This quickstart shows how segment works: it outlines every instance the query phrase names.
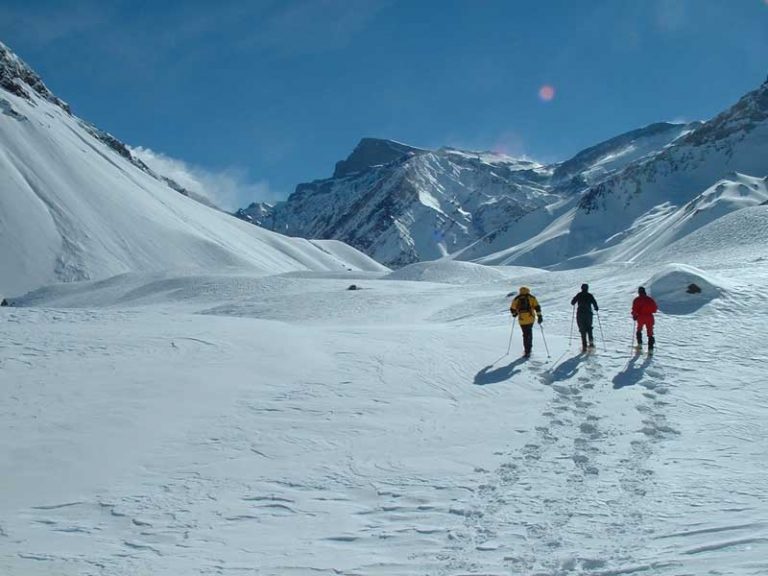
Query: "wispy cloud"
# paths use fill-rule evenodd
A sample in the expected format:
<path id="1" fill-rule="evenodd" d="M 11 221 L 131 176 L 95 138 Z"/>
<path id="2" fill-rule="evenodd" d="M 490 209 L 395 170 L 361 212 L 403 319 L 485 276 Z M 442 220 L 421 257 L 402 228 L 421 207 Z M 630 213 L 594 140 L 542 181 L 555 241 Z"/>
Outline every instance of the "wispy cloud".
<path id="1" fill-rule="evenodd" d="M 232 167 L 217 171 L 209 170 L 143 147 L 131 148 L 132 153 L 140 159 L 157 174 L 171 179 L 192 193 L 201 197 L 208 202 L 220 208 L 231 212 L 252 202 L 273 202 L 281 197 L 270 188 L 268 181 L 262 180 L 253 181 L 245 169 Z"/>
<path id="2" fill-rule="evenodd" d="M 689 11 L 689 6 L 687 0 L 659 0 L 655 6 L 656 25 L 662 31 L 669 33 L 673 33 L 683 30 L 689 23 L 690 18 Z"/>
<path id="3" fill-rule="evenodd" d="M 62 39 L 100 28 L 108 24 L 116 10 L 107 3 L 91 0 L 82 0 L 77 2 L 46 4 L 31 3 L 23 7 L 15 6 L 0 6 L 0 31 L 23 30 L 25 38 L 32 44 L 42 48 Z"/>
<path id="4" fill-rule="evenodd" d="M 436 148 L 445 145 L 465 151 L 482 152 L 491 152 L 511 156 L 523 160 L 534 160 L 527 151 L 527 146 L 522 134 L 512 129 L 498 131 L 487 131 L 469 136 L 463 135 L 449 134 L 442 136 L 442 142 L 431 148 Z"/>
<path id="5" fill-rule="evenodd" d="M 300 0 L 284 3 L 282 7 L 263 20 L 255 29 L 247 44 L 291 55 L 322 52 L 345 48 L 357 35 L 361 33 L 380 11 L 390 4 L 391 0 L 358 0 L 351 2 L 344 0 Z"/>

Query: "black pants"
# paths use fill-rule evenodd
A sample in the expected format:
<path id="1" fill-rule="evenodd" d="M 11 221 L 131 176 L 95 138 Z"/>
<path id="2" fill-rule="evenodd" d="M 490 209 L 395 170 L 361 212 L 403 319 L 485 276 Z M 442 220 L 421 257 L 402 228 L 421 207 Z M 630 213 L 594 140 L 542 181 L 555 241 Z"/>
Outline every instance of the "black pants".
<path id="1" fill-rule="evenodd" d="M 529 324 L 527 325 L 521 325 L 523 340 L 524 350 L 525 354 L 530 354 L 532 348 L 533 338 L 533 324 Z"/>
<path id="2" fill-rule="evenodd" d="M 583 348 L 587 348 L 587 340 L 590 344 L 594 344 L 593 331 L 593 316 L 591 313 L 587 314 L 583 314 L 577 313 L 577 324 L 580 334 Z"/>

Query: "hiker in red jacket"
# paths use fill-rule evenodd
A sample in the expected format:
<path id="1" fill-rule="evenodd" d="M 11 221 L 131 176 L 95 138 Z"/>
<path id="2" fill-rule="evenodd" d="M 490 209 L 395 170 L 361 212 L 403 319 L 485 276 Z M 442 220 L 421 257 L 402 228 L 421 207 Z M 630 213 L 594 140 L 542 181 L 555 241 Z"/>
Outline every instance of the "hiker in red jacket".
<path id="1" fill-rule="evenodd" d="M 648 350 L 652 351 L 655 344 L 655 340 L 653 328 L 654 326 L 654 318 L 653 314 L 658 311 L 657 305 L 653 298 L 649 297 L 646 293 L 645 287 L 638 287 L 638 295 L 634 300 L 632 306 L 632 316 L 636 323 L 636 335 L 638 347 L 642 347 L 642 328 L 646 328 L 648 339 Z"/>

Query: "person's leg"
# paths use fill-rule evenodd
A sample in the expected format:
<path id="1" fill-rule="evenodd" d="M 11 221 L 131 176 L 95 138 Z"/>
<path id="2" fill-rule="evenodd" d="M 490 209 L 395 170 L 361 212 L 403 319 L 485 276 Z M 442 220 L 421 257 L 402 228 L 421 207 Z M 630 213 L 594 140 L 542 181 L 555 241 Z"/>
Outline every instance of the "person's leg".
<path id="1" fill-rule="evenodd" d="M 587 347 L 587 326 L 585 320 L 583 316 L 577 314 L 577 324 L 579 331 L 581 339 L 582 345 L 582 350 L 585 351 Z"/>
<path id="2" fill-rule="evenodd" d="M 636 326 L 637 331 L 636 332 L 637 345 L 642 346 L 643 341 L 642 336 L 642 332 L 644 324 L 643 320 L 638 320 Z"/>
<path id="3" fill-rule="evenodd" d="M 655 345 L 654 326 L 654 321 L 653 316 L 646 325 L 647 332 L 648 336 L 648 348 L 653 349 Z"/>
<path id="4" fill-rule="evenodd" d="M 533 328 L 533 323 L 528 325 L 522 325 L 523 336 L 524 352 L 527 355 L 531 354 L 533 336 L 532 338 Z"/>

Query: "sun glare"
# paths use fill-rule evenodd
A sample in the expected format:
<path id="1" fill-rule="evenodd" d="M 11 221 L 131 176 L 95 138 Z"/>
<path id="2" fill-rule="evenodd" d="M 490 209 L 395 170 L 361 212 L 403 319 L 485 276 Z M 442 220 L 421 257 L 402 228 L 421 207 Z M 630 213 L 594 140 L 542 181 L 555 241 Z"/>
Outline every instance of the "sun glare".
<path id="1" fill-rule="evenodd" d="M 553 100 L 555 96 L 555 90 L 553 86 L 549 85 L 544 85 L 540 87 L 538 94 L 539 94 L 539 98 L 543 101 L 548 102 Z"/>

